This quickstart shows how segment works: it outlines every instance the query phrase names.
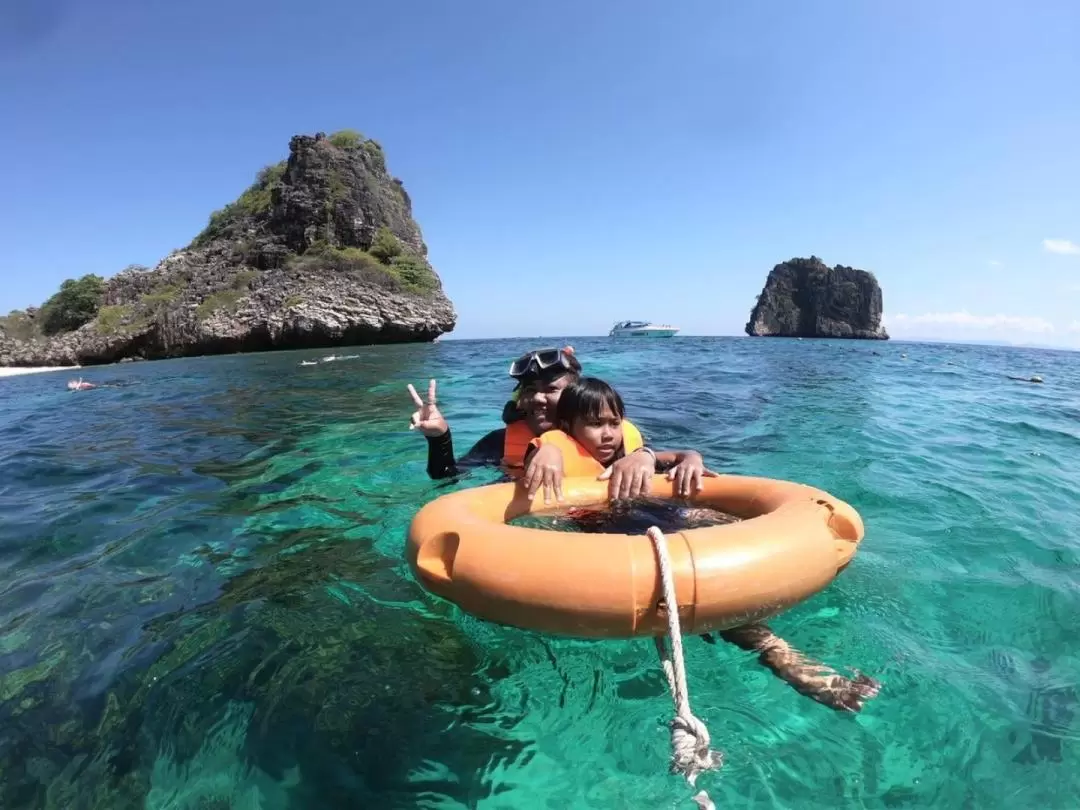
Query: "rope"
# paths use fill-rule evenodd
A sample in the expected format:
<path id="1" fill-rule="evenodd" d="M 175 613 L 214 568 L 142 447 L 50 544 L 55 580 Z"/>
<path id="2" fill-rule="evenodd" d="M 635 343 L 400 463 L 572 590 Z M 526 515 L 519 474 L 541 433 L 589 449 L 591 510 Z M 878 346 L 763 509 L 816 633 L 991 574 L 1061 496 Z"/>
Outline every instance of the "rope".
<path id="1" fill-rule="evenodd" d="M 676 715 L 670 723 L 672 751 L 671 772 L 682 774 L 693 788 L 699 774 L 705 771 L 721 768 L 724 754 L 710 749 L 710 737 L 707 728 L 691 711 L 683 659 L 682 638 L 677 600 L 666 538 L 659 528 L 653 527 L 646 532 L 655 546 L 663 588 L 663 597 L 667 607 L 668 633 L 673 653 L 669 656 L 664 636 L 655 636 L 655 642 L 674 702 Z M 702 790 L 693 797 L 700 810 L 716 810 L 706 791 Z"/>

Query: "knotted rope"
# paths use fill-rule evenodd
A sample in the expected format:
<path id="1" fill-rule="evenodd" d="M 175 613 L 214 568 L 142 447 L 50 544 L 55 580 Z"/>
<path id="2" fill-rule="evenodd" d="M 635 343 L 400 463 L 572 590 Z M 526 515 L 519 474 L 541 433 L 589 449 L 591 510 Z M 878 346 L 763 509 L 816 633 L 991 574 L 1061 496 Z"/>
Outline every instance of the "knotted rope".
<path id="1" fill-rule="evenodd" d="M 705 771 L 720 768 L 723 763 L 723 753 L 710 750 L 710 738 L 706 725 L 691 712 L 683 658 L 682 639 L 678 607 L 666 538 L 659 528 L 653 527 L 646 532 L 655 547 L 662 583 L 668 621 L 668 633 L 673 653 L 669 656 L 664 636 L 655 636 L 655 642 L 674 702 L 676 715 L 670 723 L 672 751 L 671 772 L 682 774 L 693 788 L 699 774 Z M 700 810 L 715 810 L 715 806 L 704 789 L 693 797 Z"/>

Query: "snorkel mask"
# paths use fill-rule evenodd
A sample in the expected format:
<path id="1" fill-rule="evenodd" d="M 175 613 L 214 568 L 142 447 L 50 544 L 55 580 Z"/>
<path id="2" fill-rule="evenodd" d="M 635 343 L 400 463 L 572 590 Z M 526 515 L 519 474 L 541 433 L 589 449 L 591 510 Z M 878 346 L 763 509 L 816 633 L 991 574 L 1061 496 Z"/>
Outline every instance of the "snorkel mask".
<path id="1" fill-rule="evenodd" d="M 575 370 L 569 358 L 574 352 L 573 347 L 568 346 L 561 349 L 553 348 L 548 348 L 531 351 L 514 360 L 510 365 L 509 376 L 519 380 L 524 376 L 538 375 L 549 369 L 559 366 L 568 371 Z"/>

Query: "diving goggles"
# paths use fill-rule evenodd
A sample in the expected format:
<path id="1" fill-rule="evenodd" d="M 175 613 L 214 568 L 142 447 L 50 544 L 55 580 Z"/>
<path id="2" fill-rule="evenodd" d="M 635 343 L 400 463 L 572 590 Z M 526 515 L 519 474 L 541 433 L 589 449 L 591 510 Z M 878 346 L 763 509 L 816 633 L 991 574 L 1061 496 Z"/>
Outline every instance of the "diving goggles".
<path id="1" fill-rule="evenodd" d="M 509 377 L 518 378 L 528 375 L 535 367 L 535 374 L 560 365 L 567 370 L 573 369 L 567 357 L 568 353 L 565 349 L 546 348 L 526 353 L 512 362 L 509 369 Z"/>

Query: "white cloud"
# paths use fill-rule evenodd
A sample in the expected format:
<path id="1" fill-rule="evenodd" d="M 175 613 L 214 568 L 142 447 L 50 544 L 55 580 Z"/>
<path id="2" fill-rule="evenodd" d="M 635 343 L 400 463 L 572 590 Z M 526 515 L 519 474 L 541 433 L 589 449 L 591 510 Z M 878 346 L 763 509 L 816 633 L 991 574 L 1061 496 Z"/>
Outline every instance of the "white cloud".
<path id="1" fill-rule="evenodd" d="M 989 260 L 988 264 L 992 267 L 1000 267 L 1002 266 L 1002 262 L 998 260 Z"/>
<path id="2" fill-rule="evenodd" d="M 1080 320 L 1073 320 L 1068 327 L 1068 332 L 1080 333 Z"/>
<path id="3" fill-rule="evenodd" d="M 998 314 L 992 315 L 976 315 L 964 311 L 929 313 L 915 315 L 899 314 L 889 319 L 889 325 L 903 328 L 912 325 L 951 326 L 972 329 L 1003 331 L 1016 331 L 1038 333 L 1047 333 L 1055 331 L 1053 324 L 1043 318 L 1035 316 L 1022 316 Z"/>
<path id="4" fill-rule="evenodd" d="M 1042 243 L 1045 250 L 1052 253 L 1067 255 L 1080 255 L 1080 246 L 1073 242 L 1067 239 L 1044 239 Z"/>

